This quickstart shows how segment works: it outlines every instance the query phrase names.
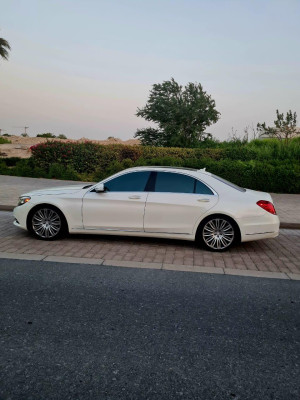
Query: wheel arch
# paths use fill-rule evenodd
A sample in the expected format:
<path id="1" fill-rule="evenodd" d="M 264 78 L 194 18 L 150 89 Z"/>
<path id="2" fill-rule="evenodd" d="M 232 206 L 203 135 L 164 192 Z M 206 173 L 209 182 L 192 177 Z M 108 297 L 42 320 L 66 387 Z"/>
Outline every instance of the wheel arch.
<path id="1" fill-rule="evenodd" d="M 224 217 L 232 222 L 236 231 L 238 236 L 236 240 L 239 242 L 241 241 L 241 230 L 239 225 L 235 219 L 231 216 L 227 214 L 223 213 L 212 213 L 203 218 L 198 225 L 195 236 L 195 239 L 198 240 L 200 235 L 201 229 L 208 220 L 212 218 L 223 217 Z"/>
<path id="2" fill-rule="evenodd" d="M 36 210 L 42 207 L 49 207 L 53 208 L 59 212 L 63 218 L 67 232 L 69 232 L 69 227 L 67 219 L 65 215 L 62 210 L 58 207 L 50 203 L 44 202 L 46 203 L 40 203 L 34 206 L 29 212 L 27 216 L 26 222 L 26 226 L 28 231 L 31 231 L 30 222 L 32 216 Z"/>

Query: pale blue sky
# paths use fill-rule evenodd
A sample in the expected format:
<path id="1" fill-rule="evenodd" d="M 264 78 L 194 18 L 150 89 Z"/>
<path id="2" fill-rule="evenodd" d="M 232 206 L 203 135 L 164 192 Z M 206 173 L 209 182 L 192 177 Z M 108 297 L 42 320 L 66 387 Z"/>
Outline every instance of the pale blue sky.
<path id="1" fill-rule="evenodd" d="M 220 139 L 227 138 L 233 126 L 241 135 L 245 126 L 265 121 L 271 124 L 275 117 L 276 108 L 283 112 L 291 109 L 300 115 L 300 0 L 243 0 L 237 1 L 215 0 L 110 0 L 0 0 L 0 35 L 10 42 L 12 49 L 9 62 L 0 61 L 0 127 L 12 133 L 20 133 L 20 129 L 12 127 L 28 125 L 30 136 L 43 132 L 63 133 L 72 138 L 87 137 L 93 139 L 102 139 L 113 136 L 125 139 L 132 138 L 135 130 L 148 125 L 142 119 L 135 116 L 136 109 L 145 104 L 152 84 L 174 77 L 179 83 L 200 82 L 204 88 L 216 101 L 217 108 L 222 114 L 218 123 L 207 129 Z"/>

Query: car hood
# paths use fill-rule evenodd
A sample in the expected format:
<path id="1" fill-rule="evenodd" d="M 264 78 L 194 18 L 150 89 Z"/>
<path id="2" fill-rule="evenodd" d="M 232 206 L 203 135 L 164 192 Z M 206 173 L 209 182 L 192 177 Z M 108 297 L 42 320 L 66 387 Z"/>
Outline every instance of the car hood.
<path id="1" fill-rule="evenodd" d="M 28 192 L 22 195 L 22 196 L 27 195 L 32 196 L 51 195 L 70 194 L 81 190 L 90 186 L 88 185 L 72 185 L 70 186 L 66 186 L 50 188 L 36 190 L 34 191 Z"/>

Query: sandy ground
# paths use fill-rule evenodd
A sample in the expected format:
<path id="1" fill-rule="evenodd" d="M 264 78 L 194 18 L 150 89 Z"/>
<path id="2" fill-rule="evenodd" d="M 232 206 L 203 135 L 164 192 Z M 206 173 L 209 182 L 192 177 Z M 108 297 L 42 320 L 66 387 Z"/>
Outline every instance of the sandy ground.
<path id="1" fill-rule="evenodd" d="M 89 141 L 103 145 L 114 144 L 135 145 L 139 145 L 139 140 L 135 139 L 130 139 L 126 141 L 121 141 L 123 140 L 117 138 L 113 138 L 105 140 L 90 140 L 86 138 L 82 138 L 77 140 L 71 139 L 51 139 L 36 137 L 31 137 L 12 136 L 6 138 L 11 141 L 11 144 L 0 144 L 0 157 L 12 157 L 29 158 L 31 155 L 30 147 L 39 143 L 43 143 L 50 140 L 58 140 L 64 142 L 80 142 Z"/>

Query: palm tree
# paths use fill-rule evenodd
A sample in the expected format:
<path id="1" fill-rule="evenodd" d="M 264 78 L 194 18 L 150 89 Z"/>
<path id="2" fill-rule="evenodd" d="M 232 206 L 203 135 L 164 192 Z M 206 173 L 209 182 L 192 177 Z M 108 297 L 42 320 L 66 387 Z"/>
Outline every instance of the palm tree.
<path id="1" fill-rule="evenodd" d="M 1 57 L 6 60 L 8 60 L 8 56 L 9 56 L 8 50 L 11 50 L 11 48 L 9 44 L 5 39 L 1 38 L 0 39 L 0 57 Z"/>

